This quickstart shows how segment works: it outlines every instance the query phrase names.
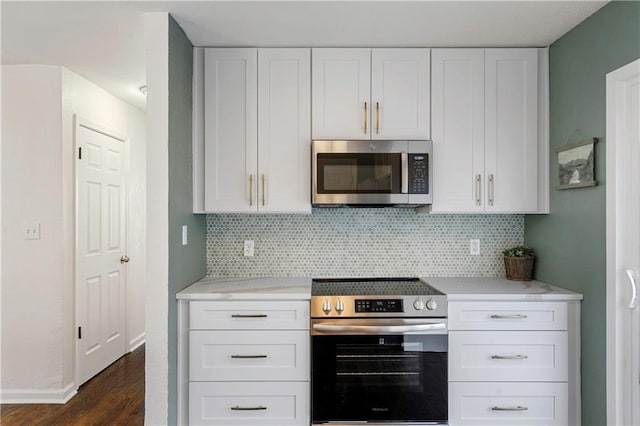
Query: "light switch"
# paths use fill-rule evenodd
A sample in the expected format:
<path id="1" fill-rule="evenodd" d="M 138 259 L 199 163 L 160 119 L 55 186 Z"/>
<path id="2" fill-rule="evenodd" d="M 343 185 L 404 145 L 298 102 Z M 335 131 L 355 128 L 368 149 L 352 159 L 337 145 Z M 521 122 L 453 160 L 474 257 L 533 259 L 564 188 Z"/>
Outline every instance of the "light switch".
<path id="1" fill-rule="evenodd" d="M 29 240 L 36 240 L 40 239 L 40 224 L 38 223 L 29 223 L 24 226 L 24 239 Z"/>
<path id="2" fill-rule="evenodd" d="M 188 244 L 188 227 L 187 225 L 183 225 L 182 228 L 182 244 L 183 246 Z"/>

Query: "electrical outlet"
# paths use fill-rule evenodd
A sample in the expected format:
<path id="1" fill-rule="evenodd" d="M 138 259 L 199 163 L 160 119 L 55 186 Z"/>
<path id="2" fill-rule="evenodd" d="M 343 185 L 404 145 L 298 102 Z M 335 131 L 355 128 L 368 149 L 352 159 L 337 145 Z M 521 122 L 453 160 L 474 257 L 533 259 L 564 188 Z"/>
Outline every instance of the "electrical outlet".
<path id="1" fill-rule="evenodd" d="M 253 240 L 245 240 L 244 243 L 244 256 L 246 257 L 250 257 L 254 256 L 254 251 L 255 245 Z"/>
<path id="2" fill-rule="evenodd" d="M 40 224 L 38 223 L 31 223 L 25 225 L 23 230 L 24 234 L 24 239 L 29 240 L 36 240 L 40 239 Z"/>
<path id="3" fill-rule="evenodd" d="M 478 239 L 471 239 L 470 242 L 470 255 L 479 255 L 480 253 L 480 240 Z"/>
<path id="4" fill-rule="evenodd" d="M 183 225 L 182 228 L 182 245 L 185 246 L 188 244 L 188 227 L 187 225 Z"/>

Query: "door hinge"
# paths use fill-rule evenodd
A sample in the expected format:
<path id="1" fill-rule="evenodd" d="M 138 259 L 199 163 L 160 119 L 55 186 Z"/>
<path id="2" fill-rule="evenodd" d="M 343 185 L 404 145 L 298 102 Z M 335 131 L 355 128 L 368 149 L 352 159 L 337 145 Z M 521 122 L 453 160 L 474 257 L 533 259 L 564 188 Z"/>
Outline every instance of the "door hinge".
<path id="1" fill-rule="evenodd" d="M 78 328 L 78 339 L 82 339 L 82 330 L 80 325 Z"/>
<path id="2" fill-rule="evenodd" d="M 79 157 L 77 158 L 82 159 L 82 147 L 79 147 L 79 155 L 78 153 Z"/>

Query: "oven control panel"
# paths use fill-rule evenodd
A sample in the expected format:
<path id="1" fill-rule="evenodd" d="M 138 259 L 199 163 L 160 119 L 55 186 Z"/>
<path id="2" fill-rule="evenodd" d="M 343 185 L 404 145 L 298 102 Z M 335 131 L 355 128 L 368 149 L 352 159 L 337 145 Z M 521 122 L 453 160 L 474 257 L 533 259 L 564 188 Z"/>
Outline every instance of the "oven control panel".
<path id="1" fill-rule="evenodd" d="M 310 312 L 312 318 L 330 318 L 349 317 L 362 318 L 373 317 L 404 318 L 437 317 L 445 318 L 447 314 L 446 295 L 398 296 L 378 296 L 360 295 L 356 296 L 316 295 L 311 297 Z"/>
<path id="2" fill-rule="evenodd" d="M 391 312 L 393 313 L 404 312 L 403 307 L 403 299 L 355 299 L 355 313 L 384 313 Z"/>

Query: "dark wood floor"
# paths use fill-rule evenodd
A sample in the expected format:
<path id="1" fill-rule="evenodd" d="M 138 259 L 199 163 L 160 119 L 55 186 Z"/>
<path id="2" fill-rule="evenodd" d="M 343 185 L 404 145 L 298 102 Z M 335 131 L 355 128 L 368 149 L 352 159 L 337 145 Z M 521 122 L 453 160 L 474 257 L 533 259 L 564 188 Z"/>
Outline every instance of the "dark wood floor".
<path id="1" fill-rule="evenodd" d="M 144 425 L 144 395 L 145 349 L 143 345 L 133 352 L 126 355 L 80 387 L 78 394 L 66 404 L 9 404 L 1 405 L 0 422 L 1 426 L 18 425 L 41 426 L 70 425 Z"/>

